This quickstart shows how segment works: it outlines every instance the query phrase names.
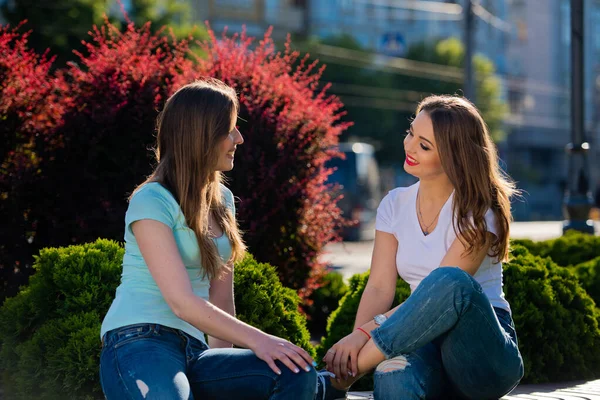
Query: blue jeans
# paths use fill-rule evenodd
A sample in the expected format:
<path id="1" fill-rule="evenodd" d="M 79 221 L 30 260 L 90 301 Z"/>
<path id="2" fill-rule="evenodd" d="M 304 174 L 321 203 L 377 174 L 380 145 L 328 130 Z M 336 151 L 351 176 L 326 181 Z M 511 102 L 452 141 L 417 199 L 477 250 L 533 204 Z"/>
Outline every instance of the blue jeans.
<path id="1" fill-rule="evenodd" d="M 522 378 L 524 370 L 522 358 L 518 349 L 516 333 L 510 314 L 505 310 L 492 307 L 481 287 L 469 274 L 459 268 L 442 267 L 433 271 L 420 284 L 400 308 L 386 322 L 371 332 L 374 342 L 388 359 L 397 358 L 399 368 L 379 369 L 374 372 L 375 399 L 426 399 L 437 398 L 498 399 L 512 390 Z"/>
<path id="2" fill-rule="evenodd" d="M 105 396 L 107 400 L 140 399 L 152 400 L 159 399 L 171 400 L 214 399 L 266 399 L 277 400 L 293 398 L 309 400 L 313 399 L 316 386 L 316 372 L 312 367 L 310 373 L 300 369 L 300 373 L 294 373 L 281 363 L 276 361 L 283 374 L 278 375 L 263 361 L 256 357 L 252 351 L 243 349 L 210 349 L 202 342 L 181 331 L 156 324 L 141 324 L 127 326 L 110 331 L 105 335 L 100 360 L 100 379 Z"/>

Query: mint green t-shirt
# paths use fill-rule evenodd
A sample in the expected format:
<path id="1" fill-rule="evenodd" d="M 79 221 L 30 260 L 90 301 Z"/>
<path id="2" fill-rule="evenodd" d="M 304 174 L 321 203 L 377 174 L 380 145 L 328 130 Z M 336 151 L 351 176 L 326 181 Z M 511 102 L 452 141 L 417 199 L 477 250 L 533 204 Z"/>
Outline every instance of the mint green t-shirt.
<path id="1" fill-rule="evenodd" d="M 116 291 L 116 296 L 103 321 L 101 328 L 101 338 L 108 331 L 128 325 L 143 323 L 154 323 L 181 330 L 204 342 L 204 333 L 176 316 L 163 297 L 142 256 L 131 227 L 131 223 L 144 219 L 156 220 L 172 228 L 176 243 L 191 282 L 194 294 L 208 301 L 210 284 L 209 278 L 204 278 L 200 260 L 200 252 L 195 233 L 187 225 L 179 205 L 171 193 L 159 183 L 152 182 L 146 184 L 135 193 L 131 199 L 125 217 L 125 252 L 122 265 L 123 269 L 121 282 Z M 231 254 L 231 244 L 224 233 L 221 237 L 214 239 L 219 253 L 223 260 L 228 260 Z M 233 196 L 230 190 L 222 185 L 221 187 L 225 203 L 235 215 Z"/>

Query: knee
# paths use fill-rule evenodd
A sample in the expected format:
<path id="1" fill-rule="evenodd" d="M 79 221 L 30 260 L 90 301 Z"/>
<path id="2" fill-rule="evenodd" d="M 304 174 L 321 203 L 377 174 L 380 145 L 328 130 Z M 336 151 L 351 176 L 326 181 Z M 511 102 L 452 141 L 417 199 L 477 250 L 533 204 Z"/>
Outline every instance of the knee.
<path id="1" fill-rule="evenodd" d="M 280 385 L 286 387 L 293 388 L 293 390 L 302 393 L 314 393 L 317 383 L 317 373 L 315 369 L 311 367 L 310 371 L 305 371 L 301 369 L 298 373 L 293 372 L 286 366 L 279 362 L 277 364 L 282 372 L 282 373 L 279 377 Z"/>
<path id="2" fill-rule="evenodd" d="M 316 387 L 317 383 L 317 372 L 314 367 L 309 370 L 311 371 L 303 371 L 298 374 L 302 374 L 301 381 L 302 379 L 301 385 L 310 389 L 314 391 Z"/>
<path id="3" fill-rule="evenodd" d="M 376 368 L 376 372 L 386 373 L 387 372 L 400 371 L 404 371 L 410 364 L 405 356 L 402 355 L 395 357 L 386 360 L 380 363 Z"/>
<path id="4" fill-rule="evenodd" d="M 427 280 L 430 285 L 439 286 L 440 289 L 453 290 L 457 289 L 464 293 L 468 294 L 474 292 L 482 293 L 482 289 L 478 282 L 469 274 L 465 271 L 457 267 L 440 267 L 432 271 L 423 281 Z"/>
<path id="5" fill-rule="evenodd" d="M 405 356 L 398 356 L 380 363 L 377 367 L 374 374 L 374 398 L 389 400 L 401 399 L 405 400 L 425 398 L 426 391 L 421 382 L 417 369 L 412 366 Z"/>

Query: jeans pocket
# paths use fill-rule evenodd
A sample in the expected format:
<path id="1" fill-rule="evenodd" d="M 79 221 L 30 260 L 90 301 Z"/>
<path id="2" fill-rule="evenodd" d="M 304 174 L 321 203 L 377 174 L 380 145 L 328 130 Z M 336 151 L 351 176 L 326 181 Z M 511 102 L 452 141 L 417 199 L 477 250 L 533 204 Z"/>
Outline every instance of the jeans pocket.
<path id="1" fill-rule="evenodd" d="M 118 348 L 128 343 L 138 340 L 150 337 L 153 333 L 153 328 L 149 323 L 144 325 L 130 326 L 126 326 L 119 329 L 115 332 L 114 348 Z"/>

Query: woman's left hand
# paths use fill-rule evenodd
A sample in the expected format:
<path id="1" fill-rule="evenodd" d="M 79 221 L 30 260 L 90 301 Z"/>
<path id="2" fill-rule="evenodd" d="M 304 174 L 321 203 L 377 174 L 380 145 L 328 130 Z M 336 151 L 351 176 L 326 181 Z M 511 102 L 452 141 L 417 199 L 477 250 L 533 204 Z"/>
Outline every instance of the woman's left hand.
<path id="1" fill-rule="evenodd" d="M 343 338 L 328 350 L 323 360 L 327 365 L 327 370 L 334 373 L 336 377 L 347 381 L 350 371 L 352 377 L 358 376 L 358 369 L 357 362 L 358 354 L 362 348 L 369 340 L 368 336 L 359 330 L 355 330 L 354 332 Z"/>

